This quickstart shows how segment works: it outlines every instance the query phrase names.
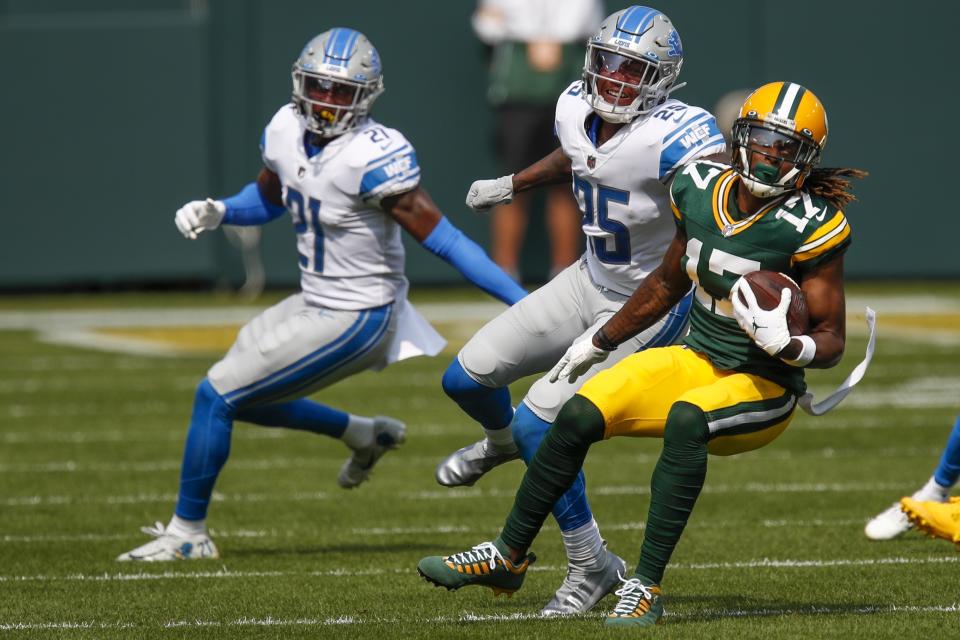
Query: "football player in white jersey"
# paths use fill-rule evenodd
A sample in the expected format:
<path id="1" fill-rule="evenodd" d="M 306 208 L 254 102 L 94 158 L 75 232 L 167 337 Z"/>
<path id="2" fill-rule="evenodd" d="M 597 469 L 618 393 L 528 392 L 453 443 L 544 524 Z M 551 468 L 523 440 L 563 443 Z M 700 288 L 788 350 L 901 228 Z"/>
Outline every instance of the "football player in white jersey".
<path id="1" fill-rule="evenodd" d="M 529 462 L 558 411 L 586 379 L 642 348 L 670 345 L 685 335 L 690 294 L 654 326 L 623 345 L 577 381 L 538 379 L 514 412 L 507 385 L 525 376 L 548 371 L 578 336 L 589 336 L 623 305 L 640 281 L 659 264 L 675 232 L 666 184 L 678 167 L 696 158 L 724 151 L 726 145 L 711 113 L 671 98 L 683 60 L 681 39 L 667 16 L 652 8 L 633 6 L 610 15 L 588 41 L 582 79 L 572 83 L 557 101 L 555 130 L 561 146 L 543 159 L 511 176 L 474 182 L 467 195 L 467 204 L 479 211 L 510 200 L 515 193 L 546 185 L 570 182 L 581 209 L 587 246 L 582 259 L 483 327 L 462 349 L 443 377 L 444 391 L 484 428 L 485 438 L 450 455 L 436 470 L 438 483 L 448 486 L 471 485 L 492 467 L 519 457 Z M 559 590 L 541 612 L 546 615 L 586 612 L 616 584 L 624 561 L 605 548 L 587 502 L 583 474 L 552 511 L 561 529 L 568 557 L 568 573 Z"/>
<path id="2" fill-rule="evenodd" d="M 293 101 L 279 110 L 267 126 L 261 141 L 264 169 L 238 194 L 225 200 L 192 201 L 176 212 L 176 226 L 188 239 L 222 224 L 258 226 L 289 211 L 297 237 L 302 290 L 261 313 L 242 328 L 233 346 L 198 386 L 185 448 L 176 510 L 170 523 L 143 529 L 156 538 L 117 559 L 154 561 L 217 557 L 218 551 L 206 532 L 206 514 L 216 479 L 228 456 L 233 420 L 309 431 L 341 439 L 353 452 L 338 475 L 339 486 L 352 489 L 367 479 L 378 458 L 404 441 L 405 424 L 390 417 L 352 415 L 304 397 L 362 370 L 381 368 L 394 361 L 421 354 L 436 355 L 445 342 L 407 301 L 401 228 L 460 271 L 466 279 L 509 305 L 527 293 L 445 218 L 419 184 L 420 172 L 414 149 L 399 131 L 383 126 L 369 117 L 370 107 L 383 90 L 380 56 L 367 38 L 353 29 L 335 28 L 310 39 L 293 66 Z"/>

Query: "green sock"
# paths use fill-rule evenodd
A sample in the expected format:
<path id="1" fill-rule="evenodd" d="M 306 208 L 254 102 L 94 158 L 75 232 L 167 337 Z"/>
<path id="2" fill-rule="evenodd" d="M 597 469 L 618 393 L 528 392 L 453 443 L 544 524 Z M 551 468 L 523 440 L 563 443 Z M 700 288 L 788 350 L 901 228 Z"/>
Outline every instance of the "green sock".
<path id="1" fill-rule="evenodd" d="M 591 444 L 602 440 L 605 426 L 604 418 L 597 407 L 584 397 L 576 395 L 565 404 L 557 418 L 543 439 L 529 465 L 515 499 L 514 505 L 500 536 L 501 540 L 514 549 L 524 552 L 529 548 L 555 503 L 572 485 L 582 467 L 584 459 Z"/>
<path id="2" fill-rule="evenodd" d="M 635 572 L 649 584 L 659 584 L 671 555 L 685 527 L 705 480 L 707 465 L 707 444 L 709 432 L 705 415 L 697 406 L 679 401 L 671 409 L 666 422 L 663 449 L 652 476 L 651 485 L 651 501 L 640 558 Z"/>

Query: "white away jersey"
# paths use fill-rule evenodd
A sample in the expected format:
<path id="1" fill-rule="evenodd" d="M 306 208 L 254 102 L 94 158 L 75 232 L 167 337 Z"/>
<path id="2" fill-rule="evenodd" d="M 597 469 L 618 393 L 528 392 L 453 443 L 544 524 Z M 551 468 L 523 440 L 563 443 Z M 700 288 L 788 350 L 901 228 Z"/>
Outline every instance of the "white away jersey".
<path id="1" fill-rule="evenodd" d="M 400 132 L 381 125 L 372 120 L 328 143 L 319 154 L 308 157 L 305 146 L 305 127 L 291 104 L 279 109 L 265 130 L 261 145 L 264 165 L 279 176 L 283 189 L 283 201 L 292 218 L 297 237 L 302 289 L 306 300 L 313 305 L 346 310 L 371 308 L 392 302 L 404 283 L 404 254 L 399 225 L 378 207 L 382 198 L 411 190 L 419 184 L 420 171 L 413 147 Z"/>
<path id="2" fill-rule="evenodd" d="M 659 264 L 675 233 L 667 183 L 677 168 L 697 157 L 724 151 L 725 143 L 713 116 L 704 110 L 670 98 L 648 116 L 638 118 L 622 127 L 610 140 L 597 149 L 584 125 L 592 110 L 581 95 L 581 81 L 576 81 L 562 94 L 557 103 L 555 129 L 564 153 L 572 160 L 573 190 L 583 215 L 582 227 L 587 237 L 586 259 L 593 282 L 622 294 L 630 295 L 642 279 Z"/>

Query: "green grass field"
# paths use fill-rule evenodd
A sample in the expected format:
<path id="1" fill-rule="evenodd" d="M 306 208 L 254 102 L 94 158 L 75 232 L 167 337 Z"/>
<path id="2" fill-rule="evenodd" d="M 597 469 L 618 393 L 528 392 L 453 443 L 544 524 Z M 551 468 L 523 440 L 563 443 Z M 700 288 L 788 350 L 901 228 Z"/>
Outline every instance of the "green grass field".
<path id="1" fill-rule="evenodd" d="M 408 422 L 408 443 L 382 460 L 370 482 L 349 493 L 338 488 L 334 478 L 348 451 L 339 442 L 308 434 L 236 424 L 230 461 L 220 479 L 209 521 L 223 559 L 160 565 L 118 564 L 113 558 L 147 539 L 138 527 L 170 519 L 193 389 L 221 348 L 162 357 L 50 344 L 45 315 L 3 323 L 21 311 L 143 309 L 159 314 L 178 306 L 217 309 L 230 301 L 179 295 L 90 297 L 5 299 L 0 307 L 0 441 L 0 637 L 133 638 L 321 637 L 326 638 L 605 638 L 624 634 L 603 628 L 601 616 L 616 600 L 609 596 L 594 613 L 574 619 L 540 620 L 535 615 L 564 577 L 564 558 L 556 528 L 548 525 L 534 547 L 540 559 L 515 597 L 494 599 L 486 588 L 449 593 L 419 579 L 415 566 L 423 555 L 460 551 L 497 534 L 524 470 L 519 462 L 497 470 L 471 489 L 447 490 L 434 483 L 433 468 L 444 455 L 478 437 L 478 430 L 441 392 L 442 370 L 478 321 L 461 320 L 437 324 L 452 341 L 442 358 L 405 361 L 381 373 L 365 373 L 324 391 L 315 398 L 356 413 L 389 413 Z M 894 300 L 887 289 L 873 285 L 853 288 L 847 356 L 837 369 L 809 376 L 820 395 L 839 382 L 862 357 L 866 339 L 857 314 L 866 300 L 879 309 L 879 349 L 867 378 L 843 406 L 819 420 L 800 414 L 783 436 L 767 448 L 734 458 L 712 458 L 704 491 L 664 581 L 668 624 L 651 632 L 662 638 L 954 637 L 960 631 L 960 553 L 952 545 L 913 533 L 888 543 L 872 543 L 861 534 L 865 520 L 929 478 L 960 405 L 960 286 L 936 285 L 933 296 Z M 612 549 L 635 563 L 643 532 L 650 477 L 660 442 L 622 439 L 595 446 L 587 460 L 588 488 L 597 519 Z M 435 304 L 446 294 L 431 291 L 424 299 Z M 516 384 L 514 399 L 520 398 L 530 380 Z M 477 299 L 457 292 L 455 300 Z"/>

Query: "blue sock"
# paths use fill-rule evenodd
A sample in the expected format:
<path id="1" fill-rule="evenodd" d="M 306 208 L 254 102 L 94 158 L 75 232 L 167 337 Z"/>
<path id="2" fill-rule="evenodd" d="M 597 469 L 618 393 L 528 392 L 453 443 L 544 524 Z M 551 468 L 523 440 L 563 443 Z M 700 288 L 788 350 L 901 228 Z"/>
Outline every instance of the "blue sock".
<path id="1" fill-rule="evenodd" d="M 960 476 L 960 417 L 957 417 L 938 466 L 934 474 L 934 479 L 936 483 L 944 487 L 951 487 L 956 484 Z"/>
<path id="2" fill-rule="evenodd" d="M 180 488 L 175 512 L 177 516 L 189 520 L 199 520 L 205 518 L 217 477 L 229 455 L 234 408 L 215 391 L 208 380 L 204 379 L 197 388 L 191 420 L 186 441 L 183 461 L 181 469 Z"/>
<path id="3" fill-rule="evenodd" d="M 561 531 L 569 531 L 590 523 L 593 517 L 585 493 L 585 477 L 582 469 L 573 484 L 560 498 L 555 504 L 552 511 Z M 512 425 L 513 436 L 525 463 L 529 464 L 551 425 L 537 416 L 523 402 L 516 410 Z"/>
<path id="4" fill-rule="evenodd" d="M 458 359 L 454 359 L 445 372 L 442 379 L 443 390 L 471 417 L 482 425 L 485 429 L 496 430 L 509 426 L 513 417 L 513 410 L 509 391 L 506 387 L 492 388 L 482 385 L 471 378 L 462 367 Z"/>
<path id="5" fill-rule="evenodd" d="M 337 438 L 341 437 L 348 424 L 349 417 L 347 413 L 307 399 L 301 399 L 287 402 L 254 406 L 239 409 L 236 414 L 237 420 L 267 427 L 281 427 L 306 431 Z"/>

